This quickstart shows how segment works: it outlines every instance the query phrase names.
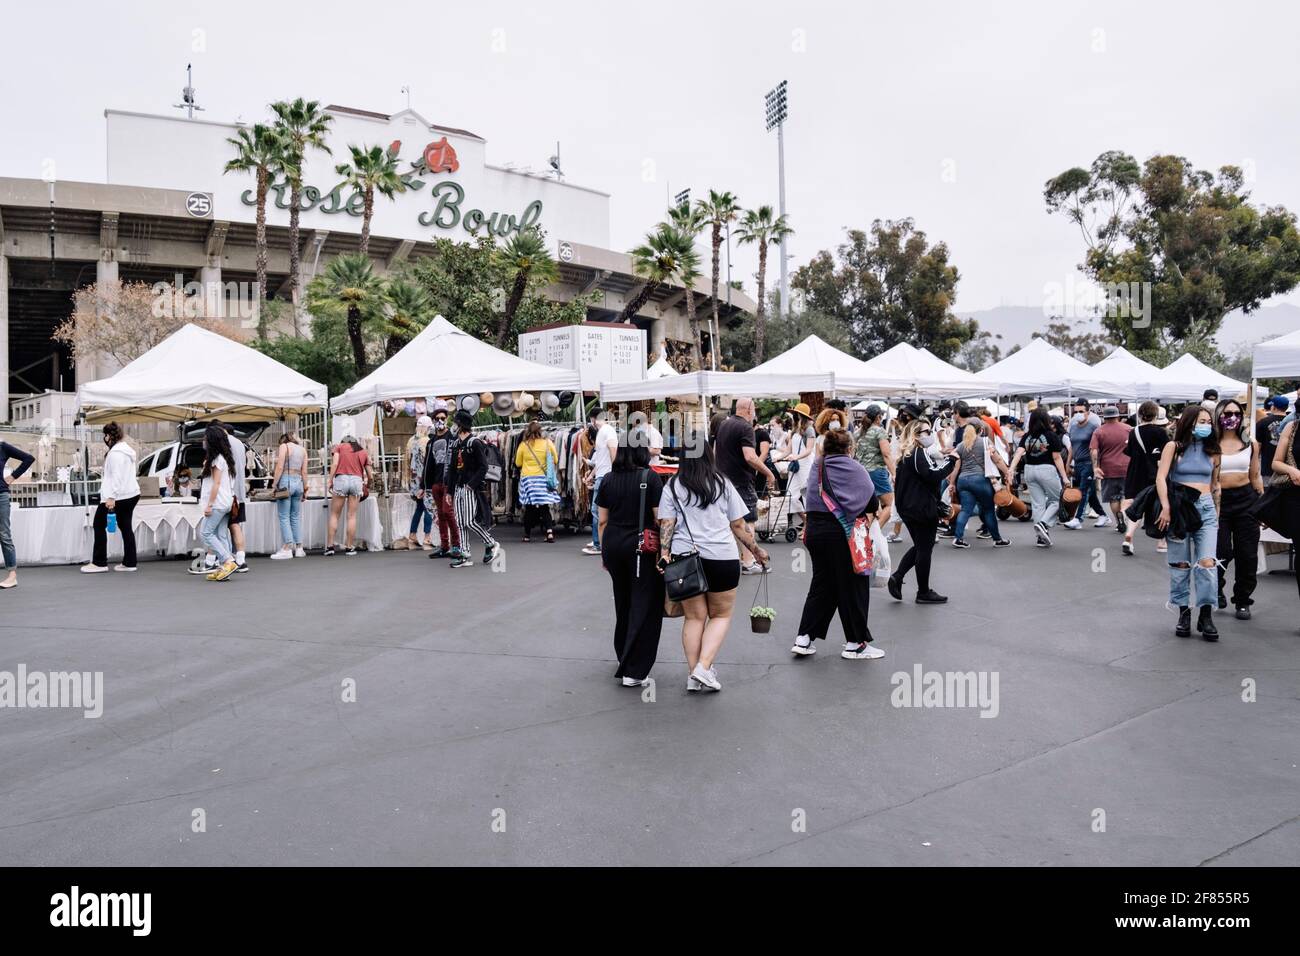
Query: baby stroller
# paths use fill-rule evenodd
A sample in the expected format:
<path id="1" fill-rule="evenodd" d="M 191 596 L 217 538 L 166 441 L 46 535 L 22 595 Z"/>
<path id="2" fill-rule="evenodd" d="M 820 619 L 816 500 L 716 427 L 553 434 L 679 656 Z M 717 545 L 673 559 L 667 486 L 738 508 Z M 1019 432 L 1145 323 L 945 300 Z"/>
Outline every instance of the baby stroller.
<path id="1" fill-rule="evenodd" d="M 790 526 L 790 499 L 788 495 L 774 495 L 760 500 L 757 506 L 758 515 L 757 534 L 761 541 L 768 543 L 783 533 L 786 541 L 792 543 L 796 541 L 799 533 L 798 529 Z"/>

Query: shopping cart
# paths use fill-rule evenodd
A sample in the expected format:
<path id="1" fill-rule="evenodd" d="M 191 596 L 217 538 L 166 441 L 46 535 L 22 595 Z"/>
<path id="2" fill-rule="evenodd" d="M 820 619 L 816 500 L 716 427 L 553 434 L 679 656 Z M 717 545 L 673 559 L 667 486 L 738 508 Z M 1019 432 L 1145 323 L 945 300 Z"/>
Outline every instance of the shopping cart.
<path id="1" fill-rule="evenodd" d="M 793 543 L 797 538 L 799 533 L 798 529 L 790 526 L 790 495 L 774 495 L 767 498 L 759 499 L 757 506 L 758 517 L 757 532 L 759 539 L 764 542 L 772 541 L 779 535 L 783 534 L 787 542 Z"/>

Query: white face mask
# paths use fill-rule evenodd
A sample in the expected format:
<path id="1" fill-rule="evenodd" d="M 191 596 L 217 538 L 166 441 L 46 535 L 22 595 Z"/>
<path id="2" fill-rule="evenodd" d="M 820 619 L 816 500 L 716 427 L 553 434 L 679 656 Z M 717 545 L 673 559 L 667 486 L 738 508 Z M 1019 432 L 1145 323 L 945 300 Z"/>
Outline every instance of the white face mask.
<path id="1" fill-rule="evenodd" d="M 931 434 L 918 436 L 918 442 L 922 448 L 929 448 L 933 446 L 936 440 L 935 436 Z"/>

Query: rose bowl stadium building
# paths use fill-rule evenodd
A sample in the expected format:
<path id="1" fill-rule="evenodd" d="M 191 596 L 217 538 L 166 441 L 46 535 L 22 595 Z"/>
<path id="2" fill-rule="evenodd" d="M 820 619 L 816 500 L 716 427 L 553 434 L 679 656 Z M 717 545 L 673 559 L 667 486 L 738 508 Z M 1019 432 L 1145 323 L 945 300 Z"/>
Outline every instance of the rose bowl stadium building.
<path id="1" fill-rule="evenodd" d="M 0 354 L 6 391 L 0 414 L 8 416 L 9 397 L 75 389 L 76 384 L 111 374 L 117 368 L 108 358 L 81 357 L 74 363 L 67 348 L 51 339 L 53 328 L 72 314 L 74 290 L 94 282 L 190 283 L 221 320 L 250 327 L 255 285 L 255 199 L 252 173 L 223 173 L 239 125 L 108 110 L 106 183 L 0 178 Z M 362 202 L 341 186 L 333 165 L 349 158 L 348 144 L 395 148 L 407 188 L 391 201 L 376 195 L 368 252 L 381 272 L 433 252 L 436 237 L 463 241 L 485 232 L 502 239 L 534 224 L 545 232 L 561 276 L 546 294 L 560 302 L 584 294 L 596 296 L 588 320 L 612 322 L 644 286 L 627 254 L 610 249 L 610 195 L 559 178 L 488 163 L 485 139 L 469 131 L 431 124 L 410 108 L 391 115 L 329 105 L 333 120 L 327 141 L 332 154 L 316 151 L 306 163 L 300 226 L 300 289 L 289 288 L 289 191 L 282 178 L 272 182 L 267 201 L 268 296 L 291 301 L 303 299 L 302 286 L 338 255 L 359 251 Z M 683 287 L 659 288 L 634 317 L 654 353 L 667 341 L 691 341 Z M 723 319 L 756 306 L 744 293 L 735 289 L 718 304 Z M 711 309 L 708 275 L 693 287 L 701 320 Z M 293 310 L 285 308 L 282 332 L 292 332 Z"/>

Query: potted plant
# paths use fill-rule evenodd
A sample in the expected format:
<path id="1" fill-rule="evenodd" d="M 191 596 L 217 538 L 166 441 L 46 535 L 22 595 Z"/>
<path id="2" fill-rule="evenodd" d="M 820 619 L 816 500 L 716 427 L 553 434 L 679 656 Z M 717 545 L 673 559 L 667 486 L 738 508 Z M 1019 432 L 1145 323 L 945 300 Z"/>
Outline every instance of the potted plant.
<path id="1" fill-rule="evenodd" d="M 753 633 L 769 633 L 776 614 L 775 610 L 770 607 L 755 606 L 750 609 L 751 628 Z"/>

